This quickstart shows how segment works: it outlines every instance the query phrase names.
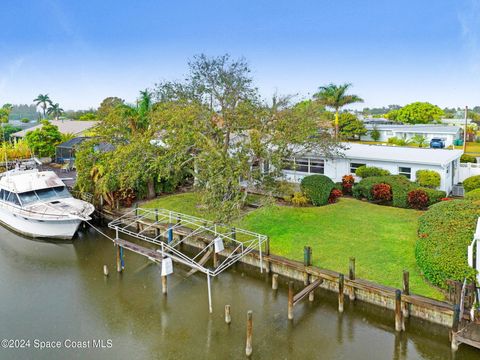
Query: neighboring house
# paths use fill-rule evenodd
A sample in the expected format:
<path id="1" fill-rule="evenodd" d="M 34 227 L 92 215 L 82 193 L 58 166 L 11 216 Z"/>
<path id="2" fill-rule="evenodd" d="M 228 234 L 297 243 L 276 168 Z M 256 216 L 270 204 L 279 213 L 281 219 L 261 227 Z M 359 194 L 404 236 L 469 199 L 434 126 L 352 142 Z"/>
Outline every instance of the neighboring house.
<path id="1" fill-rule="evenodd" d="M 331 159 L 324 158 L 321 154 L 307 154 L 289 161 L 287 167 L 282 170 L 286 180 L 292 182 L 300 182 L 303 177 L 314 174 L 323 174 L 329 177 L 335 182 L 340 182 L 343 176 L 349 174 L 355 174 L 356 169 L 362 165 L 379 167 L 388 170 L 392 174 L 400 174 L 412 181 L 416 181 L 416 171 L 423 169 L 435 170 L 441 177 L 441 184 L 439 188 L 449 194 L 453 186 L 459 182 L 459 164 L 462 151 L 458 150 L 431 149 L 407 147 L 399 147 L 346 143 L 347 150 L 343 150 L 343 157 L 338 157 Z"/>
<path id="2" fill-rule="evenodd" d="M 78 147 L 86 140 L 92 138 L 88 137 L 77 137 L 60 144 L 56 146 L 56 150 L 55 163 L 63 163 L 67 161 L 75 160 L 75 153 Z M 114 146 L 106 142 L 102 142 L 94 146 L 94 150 L 97 152 L 106 152 L 114 150 Z"/>
<path id="3" fill-rule="evenodd" d="M 456 118 L 458 119 L 442 119 L 439 121 L 443 124 L 448 125 L 453 125 L 458 126 L 463 128 L 465 125 L 465 119 L 460 119 Z M 471 120 L 473 119 L 467 119 L 467 126 L 472 124 L 476 126 L 476 124 Z"/>
<path id="4" fill-rule="evenodd" d="M 94 127 L 98 124 L 98 121 L 86 121 L 64 120 L 50 120 L 50 123 L 58 127 L 60 133 L 65 134 L 72 134 L 76 137 L 84 136 L 86 132 Z M 11 138 L 15 140 L 22 139 L 29 131 L 33 131 L 43 126 L 43 124 L 39 124 L 37 125 L 17 132 L 12 134 Z"/>
<path id="5" fill-rule="evenodd" d="M 387 142 L 389 138 L 395 137 L 407 140 L 411 139 L 416 135 L 425 136 L 427 144 L 432 138 L 440 138 L 444 140 L 446 147 L 453 145 L 454 140 L 462 139 L 463 135 L 463 131 L 461 127 L 457 126 L 441 125 L 395 125 L 391 124 L 387 125 L 365 124 L 367 130 L 366 134 L 360 137 L 360 140 L 365 141 L 373 141 L 370 132 L 375 129 L 379 132 L 380 136 L 378 141 L 383 142 Z"/>

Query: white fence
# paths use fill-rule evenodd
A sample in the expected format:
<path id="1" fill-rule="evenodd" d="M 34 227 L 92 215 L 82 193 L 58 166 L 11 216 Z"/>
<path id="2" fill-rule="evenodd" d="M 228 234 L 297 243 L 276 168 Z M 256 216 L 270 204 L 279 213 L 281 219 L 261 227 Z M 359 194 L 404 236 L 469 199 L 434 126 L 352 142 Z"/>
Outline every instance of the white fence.
<path id="1" fill-rule="evenodd" d="M 460 163 L 459 172 L 459 182 L 463 182 L 466 178 L 476 175 L 480 175 L 480 164 L 474 163 Z"/>
<path id="2" fill-rule="evenodd" d="M 469 266 L 477 270 L 477 281 L 479 285 L 480 283 L 480 217 L 477 221 L 477 226 L 473 241 L 472 242 L 468 247 L 468 252 L 467 250 L 468 258 L 468 262 Z"/>

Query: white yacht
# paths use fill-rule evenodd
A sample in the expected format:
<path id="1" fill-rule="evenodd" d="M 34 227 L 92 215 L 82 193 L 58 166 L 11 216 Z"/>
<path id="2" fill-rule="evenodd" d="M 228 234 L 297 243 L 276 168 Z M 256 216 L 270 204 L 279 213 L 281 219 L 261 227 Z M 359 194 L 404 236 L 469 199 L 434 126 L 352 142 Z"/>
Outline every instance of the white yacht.
<path id="1" fill-rule="evenodd" d="M 35 238 L 48 238 L 71 239 L 75 234 L 80 224 L 84 221 L 88 221 L 94 210 L 93 205 L 84 201 L 73 198 L 60 178 L 52 171 L 40 171 L 36 169 L 24 170 L 18 168 L 1 174 L 0 183 L 0 222 L 17 232 Z"/>

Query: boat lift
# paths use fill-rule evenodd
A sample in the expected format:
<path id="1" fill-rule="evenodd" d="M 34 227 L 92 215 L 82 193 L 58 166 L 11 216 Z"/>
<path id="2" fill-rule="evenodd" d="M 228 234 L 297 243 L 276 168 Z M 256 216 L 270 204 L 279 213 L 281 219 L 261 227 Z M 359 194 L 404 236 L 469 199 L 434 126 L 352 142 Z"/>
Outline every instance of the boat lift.
<path id="1" fill-rule="evenodd" d="M 110 222 L 107 226 L 116 232 L 114 243 L 119 246 L 119 250 L 123 253 L 123 248 L 130 250 L 145 256 L 154 261 L 162 263 L 162 277 L 174 272 L 170 262 L 177 262 L 192 268 L 191 272 L 200 271 L 207 276 L 209 311 L 212 312 L 211 279 L 219 274 L 246 255 L 255 250 L 259 253 L 260 269 L 263 273 L 263 255 L 262 248 L 263 244 L 268 249 L 268 236 L 246 230 L 215 223 L 204 219 L 164 209 L 154 209 L 137 208 Z M 197 239 L 205 243 L 205 247 L 196 252 L 183 253 L 181 245 L 190 239 Z M 152 249 L 142 248 L 119 237 L 121 233 L 158 246 L 152 256 Z M 205 266 L 209 257 L 209 253 L 213 253 L 217 260 L 213 268 Z M 220 261 L 216 256 L 221 253 L 224 258 Z"/>

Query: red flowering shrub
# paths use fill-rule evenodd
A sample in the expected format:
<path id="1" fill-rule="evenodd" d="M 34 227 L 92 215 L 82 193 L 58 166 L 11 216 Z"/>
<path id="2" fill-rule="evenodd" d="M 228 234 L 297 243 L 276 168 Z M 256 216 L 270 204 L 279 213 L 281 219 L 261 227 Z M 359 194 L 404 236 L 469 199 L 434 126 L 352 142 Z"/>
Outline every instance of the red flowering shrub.
<path id="1" fill-rule="evenodd" d="M 453 200 L 453 198 L 445 197 L 440 199 L 442 201 L 448 201 Z"/>
<path id="2" fill-rule="evenodd" d="M 373 200 L 384 202 L 387 202 L 392 200 L 392 189 L 390 185 L 384 183 L 374 184 L 371 191 L 372 193 Z"/>
<path id="3" fill-rule="evenodd" d="M 335 189 L 333 189 L 330 194 L 328 201 L 329 204 L 335 203 L 339 197 L 341 197 L 343 195 L 341 190 Z"/>
<path id="4" fill-rule="evenodd" d="M 354 175 L 344 175 L 342 178 L 342 188 L 343 194 L 346 194 L 351 195 L 352 193 L 352 188 L 354 184 L 355 180 L 353 176 Z"/>
<path id="5" fill-rule="evenodd" d="M 425 209 L 428 207 L 429 203 L 429 198 L 427 193 L 423 190 L 417 189 L 418 190 L 413 190 L 408 193 L 407 196 L 407 201 L 410 207 L 416 209 Z"/>

